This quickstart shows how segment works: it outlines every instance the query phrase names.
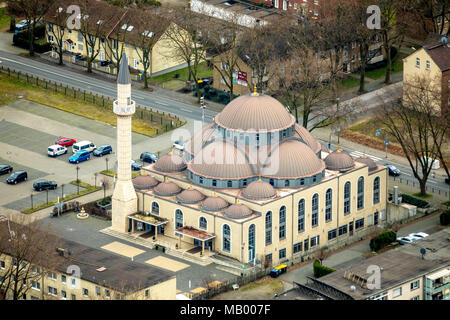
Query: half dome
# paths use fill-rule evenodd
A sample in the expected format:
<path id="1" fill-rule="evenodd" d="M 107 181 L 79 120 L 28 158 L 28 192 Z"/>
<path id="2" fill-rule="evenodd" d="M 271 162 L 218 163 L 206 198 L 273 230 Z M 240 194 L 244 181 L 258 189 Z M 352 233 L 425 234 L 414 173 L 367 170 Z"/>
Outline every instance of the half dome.
<path id="1" fill-rule="evenodd" d="M 209 211 L 219 211 L 225 209 L 229 205 L 227 201 L 220 197 L 215 196 L 213 197 L 207 197 L 202 203 L 202 208 Z"/>
<path id="2" fill-rule="evenodd" d="M 288 128 L 295 123 L 295 119 L 279 101 L 267 95 L 261 94 L 256 95 L 250 94 L 242 95 L 233 100 L 215 117 L 215 121 L 218 125 L 227 129 L 242 130 L 253 130 L 257 131 L 261 130 L 276 131 Z"/>
<path id="3" fill-rule="evenodd" d="M 320 159 L 316 155 L 305 143 L 297 140 L 288 140 L 279 144 L 279 147 L 274 149 L 262 169 L 262 175 L 268 177 L 273 177 L 279 179 L 290 179 L 310 177 L 323 172 L 325 168 L 325 163 Z"/>
<path id="4" fill-rule="evenodd" d="M 346 171 L 352 169 L 354 166 L 354 161 L 352 157 L 345 151 L 341 151 L 339 147 L 338 150 L 333 152 L 328 155 L 325 159 L 326 168 L 330 170 L 342 171 Z"/>
<path id="5" fill-rule="evenodd" d="M 177 200 L 184 203 L 196 203 L 205 199 L 205 195 L 204 195 L 199 191 L 195 189 L 186 189 L 188 190 L 184 190 L 179 194 L 177 196 Z"/>
<path id="6" fill-rule="evenodd" d="M 232 205 L 225 209 L 224 214 L 228 217 L 234 219 L 239 219 L 248 217 L 252 215 L 252 211 L 249 207 L 244 204 L 232 204 Z"/>
<path id="7" fill-rule="evenodd" d="M 182 171 L 186 169 L 186 165 L 184 161 L 181 156 L 178 155 L 173 153 L 170 153 L 163 156 L 157 160 L 154 166 L 158 171 L 167 172 L 177 172 Z"/>
<path id="8" fill-rule="evenodd" d="M 171 182 L 164 182 L 160 183 L 157 187 L 154 188 L 154 192 L 159 195 L 164 196 L 172 196 L 179 193 L 181 190 L 181 188 L 176 184 L 175 183 L 170 181 Z"/>
<path id="9" fill-rule="evenodd" d="M 377 168 L 377 163 L 376 165 L 375 161 L 370 158 L 366 157 L 361 157 L 354 160 L 360 163 L 366 164 L 368 167 L 369 171 L 373 171 L 374 170 Z"/>
<path id="10" fill-rule="evenodd" d="M 322 147 L 320 143 L 315 139 L 307 129 L 302 126 L 298 124 L 295 124 L 295 131 L 296 135 L 308 145 L 314 152 L 314 153 L 318 153 L 321 149 Z"/>
<path id="11" fill-rule="evenodd" d="M 238 179 L 251 177 L 256 174 L 249 163 L 245 153 L 241 150 L 229 143 L 222 141 L 216 141 L 206 146 L 188 164 L 188 170 L 197 175 L 209 178 L 226 179 Z"/>
<path id="12" fill-rule="evenodd" d="M 259 200 L 260 199 L 266 199 L 274 197 L 276 195 L 276 191 L 271 184 L 265 181 L 259 180 L 258 181 L 254 181 L 249 184 L 242 192 L 243 196 L 249 199 Z"/>
<path id="13" fill-rule="evenodd" d="M 153 177 L 149 175 L 140 175 L 132 179 L 132 182 L 135 189 L 140 190 L 150 189 L 157 185 L 159 182 L 158 180 Z"/>

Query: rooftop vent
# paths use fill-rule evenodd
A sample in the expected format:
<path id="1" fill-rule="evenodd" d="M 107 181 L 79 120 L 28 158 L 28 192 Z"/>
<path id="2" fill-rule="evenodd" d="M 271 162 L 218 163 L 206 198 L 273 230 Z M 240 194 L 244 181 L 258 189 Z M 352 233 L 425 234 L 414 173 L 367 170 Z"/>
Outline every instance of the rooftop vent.
<path id="1" fill-rule="evenodd" d="M 350 286 L 350 291 L 356 291 L 356 287 L 353 285 Z"/>

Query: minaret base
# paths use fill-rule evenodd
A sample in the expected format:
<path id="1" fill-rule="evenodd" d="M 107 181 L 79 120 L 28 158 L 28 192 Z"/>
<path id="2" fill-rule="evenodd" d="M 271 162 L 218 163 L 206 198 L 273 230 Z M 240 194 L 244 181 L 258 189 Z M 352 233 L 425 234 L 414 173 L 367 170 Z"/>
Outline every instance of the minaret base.
<path id="1" fill-rule="evenodd" d="M 128 216 L 133 213 L 137 212 L 137 196 L 133 185 L 131 181 L 122 181 L 118 180 L 116 184 L 112 198 L 112 229 L 116 231 L 123 232 L 128 232 L 129 227 Z"/>

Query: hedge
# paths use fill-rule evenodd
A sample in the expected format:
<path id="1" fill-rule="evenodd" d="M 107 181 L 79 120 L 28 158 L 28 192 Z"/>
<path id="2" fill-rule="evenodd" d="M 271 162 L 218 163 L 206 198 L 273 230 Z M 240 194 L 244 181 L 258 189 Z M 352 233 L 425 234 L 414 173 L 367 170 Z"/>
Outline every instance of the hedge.
<path id="1" fill-rule="evenodd" d="M 336 271 L 337 270 L 328 267 L 321 264 L 319 260 L 315 260 L 313 264 L 314 273 L 314 277 L 317 278 L 319 278 L 326 275 Z"/>
<path id="2" fill-rule="evenodd" d="M 413 197 L 409 195 L 405 194 L 403 194 L 402 197 L 402 202 L 413 205 L 417 206 L 419 208 L 425 208 L 429 207 L 429 203 L 427 201 Z"/>
<path id="3" fill-rule="evenodd" d="M 26 30 L 18 32 L 18 34 L 13 36 L 13 41 L 14 45 L 28 50 L 29 48 L 29 37 L 28 32 L 29 31 Z M 36 39 L 33 45 L 34 49 L 34 51 L 38 53 L 42 53 L 47 52 L 51 50 L 51 44 L 47 42 L 43 43 L 36 42 Z M 40 39 L 45 37 L 45 25 L 39 25 L 35 27 L 35 39 L 36 37 Z"/>
<path id="4" fill-rule="evenodd" d="M 446 211 L 441 214 L 440 215 L 440 224 L 444 226 L 449 225 L 450 223 L 450 209 L 447 209 Z"/>
<path id="5" fill-rule="evenodd" d="M 376 237 L 372 239 L 371 238 L 370 244 L 369 244 L 372 251 L 377 251 L 385 247 L 396 240 L 396 232 L 390 230 L 386 230 L 381 233 Z"/>

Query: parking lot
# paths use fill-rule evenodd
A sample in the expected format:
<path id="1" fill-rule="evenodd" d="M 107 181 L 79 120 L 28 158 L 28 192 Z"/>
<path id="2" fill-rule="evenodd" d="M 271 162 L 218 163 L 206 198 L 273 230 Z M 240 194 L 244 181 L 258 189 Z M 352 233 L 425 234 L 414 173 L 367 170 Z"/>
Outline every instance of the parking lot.
<path id="1" fill-rule="evenodd" d="M 55 142 L 59 137 L 68 137 L 76 139 L 77 141 L 90 140 L 97 146 L 104 144 L 111 144 L 114 153 L 101 157 L 91 156 L 90 160 L 79 163 L 80 170 L 78 172 L 80 180 L 91 184 L 95 183 L 94 173 L 107 169 L 115 169 L 115 152 L 116 142 L 115 135 L 116 129 L 115 127 L 26 100 L 18 100 L 6 106 L 0 107 L 0 164 L 8 164 L 13 166 L 14 171 L 25 170 L 28 174 L 28 180 L 14 185 L 7 185 L 6 180 L 10 174 L 0 175 L 0 206 L 16 210 L 22 210 L 31 206 L 30 193 L 34 193 L 34 204 L 39 204 L 47 201 L 47 191 L 34 192 L 32 186 L 34 181 L 41 179 L 56 181 L 58 188 L 48 192 L 49 201 L 53 200 L 62 195 L 61 184 L 65 184 L 64 194 L 76 193 L 76 186 L 70 184 L 77 176 L 76 164 L 69 163 L 68 159 L 72 154 L 72 148 L 68 147 L 68 153 L 54 158 L 47 155 L 47 148 Z M 152 147 L 151 138 L 138 134 L 133 133 L 132 137 L 133 145 L 133 158 L 138 159 L 141 151 L 158 152 Z M 96 182 L 100 183 L 103 176 L 99 175 Z"/>

